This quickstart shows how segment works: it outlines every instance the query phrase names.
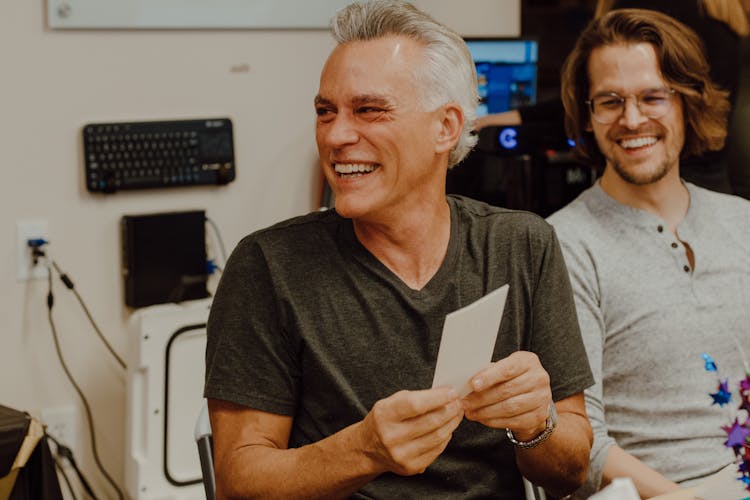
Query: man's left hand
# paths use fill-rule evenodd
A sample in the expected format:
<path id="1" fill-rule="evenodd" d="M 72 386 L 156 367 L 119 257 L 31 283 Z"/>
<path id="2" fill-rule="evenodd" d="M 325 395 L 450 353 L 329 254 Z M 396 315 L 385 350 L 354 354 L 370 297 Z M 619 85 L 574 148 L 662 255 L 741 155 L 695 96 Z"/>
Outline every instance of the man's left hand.
<path id="1" fill-rule="evenodd" d="M 518 351 L 505 358 L 500 360 L 473 376 L 470 383 L 474 390 L 462 400 L 466 418 L 494 428 L 510 428 L 518 440 L 524 441 L 532 439 L 545 430 L 551 396 L 549 376 L 534 352 Z"/>

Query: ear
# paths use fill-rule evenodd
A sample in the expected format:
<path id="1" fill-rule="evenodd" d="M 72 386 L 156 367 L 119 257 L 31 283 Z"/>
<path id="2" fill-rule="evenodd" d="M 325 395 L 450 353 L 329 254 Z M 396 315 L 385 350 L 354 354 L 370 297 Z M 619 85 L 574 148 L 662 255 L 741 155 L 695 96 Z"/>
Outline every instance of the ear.
<path id="1" fill-rule="evenodd" d="M 436 152 L 441 153 L 450 152 L 456 145 L 463 131 L 463 127 L 465 119 L 461 107 L 456 103 L 449 103 L 437 110 L 438 130 L 436 138 Z"/>
<path id="2" fill-rule="evenodd" d="M 585 131 L 594 133 L 593 132 L 593 129 L 590 118 L 586 123 Z"/>

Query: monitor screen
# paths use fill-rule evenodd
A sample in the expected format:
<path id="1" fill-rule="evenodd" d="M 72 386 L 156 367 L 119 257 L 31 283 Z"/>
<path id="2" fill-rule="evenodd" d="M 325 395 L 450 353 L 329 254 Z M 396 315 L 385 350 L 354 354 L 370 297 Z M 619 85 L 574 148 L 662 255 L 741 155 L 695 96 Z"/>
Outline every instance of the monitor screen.
<path id="1" fill-rule="evenodd" d="M 536 40 L 501 38 L 467 38 L 466 42 L 475 64 L 477 73 L 480 102 L 476 112 L 478 116 L 515 109 L 523 105 L 535 104 L 536 100 L 538 44 Z"/>

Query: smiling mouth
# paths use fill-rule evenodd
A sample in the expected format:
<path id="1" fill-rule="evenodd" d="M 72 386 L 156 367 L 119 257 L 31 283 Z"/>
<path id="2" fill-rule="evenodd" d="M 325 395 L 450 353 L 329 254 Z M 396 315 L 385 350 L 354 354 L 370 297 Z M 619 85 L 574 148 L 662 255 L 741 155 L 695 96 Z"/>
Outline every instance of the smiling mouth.
<path id="1" fill-rule="evenodd" d="M 333 167 L 338 176 L 344 178 L 350 178 L 363 176 L 368 174 L 379 168 L 380 164 L 370 163 L 334 163 Z"/>
<path id="2" fill-rule="evenodd" d="M 618 141 L 619 145 L 624 149 L 635 149 L 642 148 L 650 146 L 654 144 L 658 141 L 657 137 L 653 136 L 649 136 L 645 137 L 627 138 Z"/>

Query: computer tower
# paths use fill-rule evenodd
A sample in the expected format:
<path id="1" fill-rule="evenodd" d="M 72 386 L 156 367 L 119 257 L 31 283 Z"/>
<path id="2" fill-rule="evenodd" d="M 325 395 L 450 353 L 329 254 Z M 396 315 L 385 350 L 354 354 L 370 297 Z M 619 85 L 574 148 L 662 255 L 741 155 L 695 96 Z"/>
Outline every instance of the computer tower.
<path id="1" fill-rule="evenodd" d="M 140 215 L 124 215 L 121 220 L 123 273 L 126 305 L 135 308 L 156 304 L 183 301 L 208 297 L 205 237 L 205 213 L 201 210 Z"/>

